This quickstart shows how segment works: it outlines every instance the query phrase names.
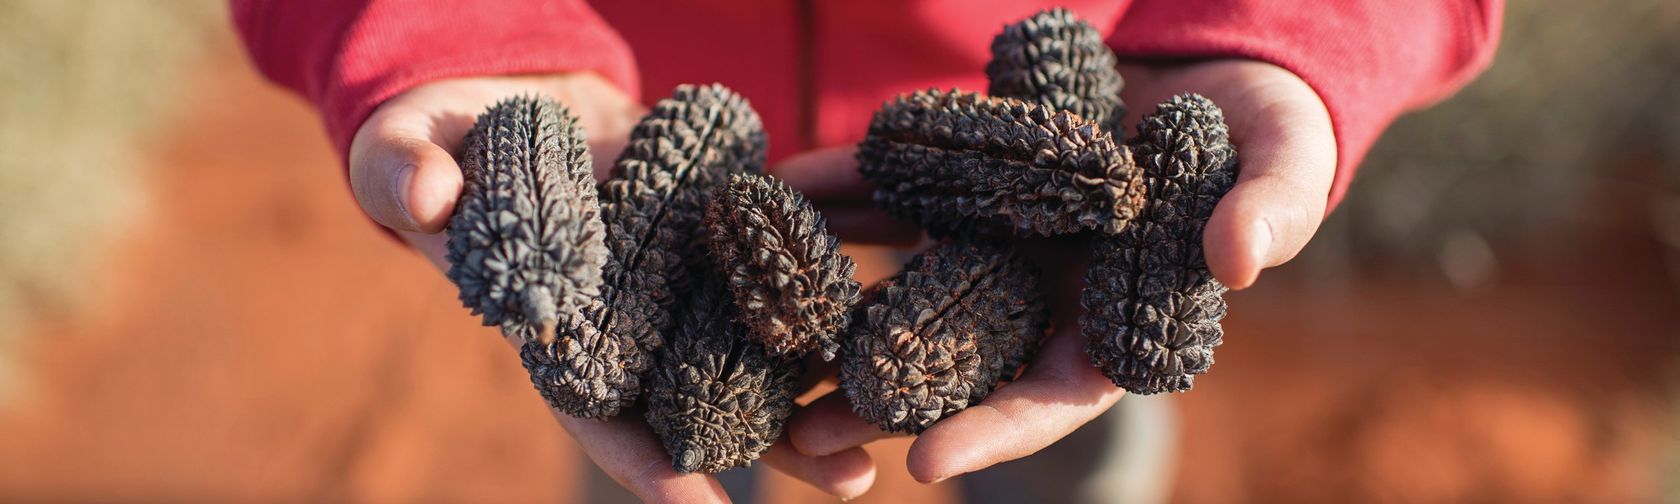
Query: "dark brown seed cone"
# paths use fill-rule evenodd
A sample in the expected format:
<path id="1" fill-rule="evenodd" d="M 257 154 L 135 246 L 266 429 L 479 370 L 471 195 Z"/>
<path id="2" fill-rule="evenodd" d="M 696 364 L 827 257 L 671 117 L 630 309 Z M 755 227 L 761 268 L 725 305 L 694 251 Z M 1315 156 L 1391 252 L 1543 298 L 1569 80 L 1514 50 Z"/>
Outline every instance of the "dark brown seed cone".
<path id="1" fill-rule="evenodd" d="M 1200 95 L 1185 94 L 1161 104 L 1155 114 L 1145 117 L 1131 146 L 1145 171 L 1151 199 L 1143 214 L 1132 225 L 1117 236 L 1098 238 L 1082 301 L 1087 313 L 1081 322 L 1092 360 L 1115 384 L 1136 395 L 1190 390 L 1195 375 L 1207 372 L 1213 361 L 1212 349 L 1223 342 L 1220 322 L 1227 310 L 1222 295 L 1227 289 L 1208 272 L 1202 248 L 1203 228 L 1220 198 L 1233 186 L 1236 176 L 1236 154 L 1229 141 L 1221 110 Z"/>
<path id="2" fill-rule="evenodd" d="M 824 360 L 832 360 L 838 350 L 837 333 L 849 325 L 851 308 L 857 302 L 860 285 L 853 279 L 855 264 L 839 251 L 840 239 L 827 231 L 825 219 L 798 192 L 773 177 L 742 173 L 714 196 L 707 213 L 712 255 L 732 292 L 750 339 L 788 357 L 800 357 L 811 351 L 819 351 Z"/>
<path id="3" fill-rule="evenodd" d="M 522 362 L 530 374 L 533 385 L 550 405 L 570 416 L 581 418 L 602 418 L 614 416 L 634 403 L 641 386 L 641 379 L 637 372 L 651 368 L 652 355 L 639 349 L 635 340 L 629 336 L 636 331 L 601 331 L 591 320 L 607 317 L 617 318 L 612 327 L 629 327 L 647 323 L 637 313 L 625 312 L 607 313 L 601 300 L 594 300 L 581 314 L 562 321 L 559 338 L 548 344 L 527 334 L 520 354 Z"/>
<path id="4" fill-rule="evenodd" d="M 584 134 L 566 108 L 549 99 L 528 96 L 505 99 L 482 113 L 466 137 L 462 163 L 464 187 L 448 228 L 447 258 L 451 266 L 447 275 L 459 288 L 459 299 L 476 314 L 482 314 L 485 325 L 553 325 L 598 295 L 608 254 L 591 172 L 591 159 Z"/>
<path id="5" fill-rule="evenodd" d="M 985 68 L 990 84 L 987 94 L 1033 101 L 1056 110 L 1065 110 L 1097 123 L 1118 138 L 1122 133 L 1119 122 L 1126 112 L 1120 96 L 1124 81 L 1116 68 L 1117 58 L 1104 41 L 1100 32 L 1064 8 L 1053 8 L 1007 26 L 994 39 L 991 46 L 992 59 Z"/>
<path id="6" fill-rule="evenodd" d="M 735 309 L 728 290 L 719 278 L 713 277 L 699 285 L 680 325 L 658 354 L 658 362 L 650 379 L 646 419 L 673 460 L 673 466 L 677 471 L 714 473 L 751 464 L 778 439 L 793 408 L 802 366 L 798 360 L 782 357 L 745 338 L 745 327 L 734 321 Z"/>
<path id="7" fill-rule="evenodd" d="M 1049 329 L 1049 314 L 1038 286 L 1038 275 L 1018 256 L 1002 245 L 958 241 L 944 243 L 915 257 L 904 271 L 878 285 L 859 309 L 841 359 L 840 382 L 859 417 L 889 431 L 919 433 L 935 423 L 984 399 L 1000 381 L 1012 379 L 1029 359 Z"/>
<path id="8" fill-rule="evenodd" d="M 936 235 L 1014 231 L 1021 235 L 1060 235 L 1091 228 L 1115 234 L 1131 220 L 1145 199 L 1139 173 L 1127 150 L 1115 144 L 1107 133 L 1094 123 L 1068 113 L 1015 99 L 989 97 L 967 92 L 930 90 L 896 97 L 876 113 L 858 152 L 861 174 L 876 186 L 875 201 L 896 216 L 912 221 Z"/>
<path id="9" fill-rule="evenodd" d="M 702 218 L 712 192 L 737 172 L 762 172 L 766 146 L 760 118 L 745 100 L 720 85 L 680 86 L 669 99 L 662 100 L 632 131 L 627 147 L 617 161 L 614 178 L 600 185 L 600 204 L 610 256 L 605 265 L 599 300 L 583 310 L 580 321 L 562 326 L 556 344 L 531 346 L 523 353 L 534 382 L 551 405 L 579 418 L 608 418 L 634 402 L 642 380 L 653 364 L 652 353 L 662 346 L 692 263 L 700 261 L 696 241 L 703 238 Z"/>
<path id="10" fill-rule="evenodd" d="M 601 202 L 612 258 L 605 267 L 609 311 L 632 311 L 651 322 L 634 339 L 649 352 L 659 347 L 662 334 L 669 330 L 676 297 L 687 281 L 686 265 L 698 261 L 702 251 L 694 244 L 703 238 L 703 216 L 712 193 L 737 173 L 762 173 L 766 154 L 765 137 L 759 117 L 744 98 L 715 83 L 707 87 L 679 86 L 671 97 L 661 101 L 633 130 L 628 144 L 615 165 L 615 177 L 601 185 Z"/>

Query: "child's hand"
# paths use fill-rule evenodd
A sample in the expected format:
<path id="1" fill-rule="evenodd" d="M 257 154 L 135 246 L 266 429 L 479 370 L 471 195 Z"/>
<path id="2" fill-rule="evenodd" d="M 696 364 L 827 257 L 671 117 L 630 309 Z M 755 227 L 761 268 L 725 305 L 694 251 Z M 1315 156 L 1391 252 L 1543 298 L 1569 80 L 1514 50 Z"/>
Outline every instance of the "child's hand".
<path id="1" fill-rule="evenodd" d="M 1171 67 L 1123 67 L 1126 103 L 1132 108 L 1130 124 L 1173 94 L 1189 91 L 1206 95 L 1223 109 L 1239 156 L 1240 173 L 1237 185 L 1219 204 L 1205 230 L 1204 247 L 1209 268 L 1217 278 L 1235 290 L 1252 285 L 1262 269 L 1282 264 L 1297 255 L 1316 231 L 1324 215 L 1337 160 L 1335 140 L 1326 106 L 1305 82 L 1282 68 L 1254 61 L 1219 61 Z M 1077 321 L 1077 292 L 1083 273 L 1082 267 L 1047 272 L 1047 278 L 1062 290 L 1051 295 L 1058 311 L 1057 328 L 1020 380 L 1001 388 L 982 402 L 928 429 L 913 443 L 907 462 L 912 476 L 924 483 L 941 480 L 1033 454 L 1106 411 L 1124 394 L 1091 365 Z M 817 456 L 840 452 L 889 435 L 855 416 L 842 392 L 822 397 L 791 420 L 789 438 L 801 453 Z M 850 147 L 802 155 L 774 168 L 773 172 L 820 203 L 845 200 L 868 201 L 870 188 L 857 174 Z M 874 224 L 850 219 L 842 238 L 859 241 L 897 240 L 873 231 L 892 228 L 878 212 Z M 1058 264 L 1082 264 L 1076 260 Z"/>
<path id="2" fill-rule="evenodd" d="M 439 81 L 416 87 L 383 103 L 361 126 L 351 144 L 349 174 L 353 192 L 362 209 L 376 221 L 394 230 L 442 271 L 447 270 L 444 251 L 447 237 L 440 233 L 451 216 L 463 182 L 456 160 L 463 138 L 480 112 L 500 99 L 520 93 L 538 92 L 556 98 L 571 109 L 588 133 L 597 178 L 603 178 L 626 141 L 628 133 L 646 110 L 605 80 L 589 73 L 555 76 L 468 78 Z M 673 470 L 671 460 L 638 411 L 629 411 L 609 420 L 581 420 L 555 412 L 557 420 L 601 469 L 644 500 L 652 502 L 719 502 L 728 500 L 719 483 L 707 474 L 682 474 Z M 834 450 L 826 457 L 803 456 L 782 442 L 762 457 L 766 463 L 832 494 L 845 497 L 858 496 L 873 483 L 874 466 L 862 449 Z"/>

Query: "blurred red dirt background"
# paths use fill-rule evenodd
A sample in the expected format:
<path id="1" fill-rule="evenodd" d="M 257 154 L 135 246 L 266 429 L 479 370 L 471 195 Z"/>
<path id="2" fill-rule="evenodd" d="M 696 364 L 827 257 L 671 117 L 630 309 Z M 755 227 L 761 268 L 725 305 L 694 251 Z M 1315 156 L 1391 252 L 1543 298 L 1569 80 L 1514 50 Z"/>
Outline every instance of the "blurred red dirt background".
<path id="1" fill-rule="evenodd" d="M 71 320 L 53 320 L 34 328 L 24 359 L 27 387 L 0 414 L 0 501 L 165 501 L 548 502 L 582 499 L 587 462 L 550 418 L 505 344 L 457 305 L 452 287 L 423 260 L 375 230 L 357 211 L 315 119 L 302 103 L 262 81 L 229 49 L 205 63 L 185 94 L 193 104 L 148 152 L 146 173 L 153 205 L 106 255 L 89 308 Z M 1178 402 L 1183 423 L 1174 502 L 1285 501 L 1455 502 L 1494 501 L 1635 502 L 1659 498 L 1667 436 L 1676 300 L 1638 209 L 1619 205 L 1619 186 L 1599 188 L 1602 213 L 1585 216 L 1505 269 L 1495 285 L 1462 293 L 1436 282 L 1391 274 L 1325 284 L 1289 268 L 1268 275 L 1257 289 L 1235 294 L 1218 367 Z M 961 498 L 957 485 L 918 486 L 903 474 L 904 440 L 872 445 L 882 476 L 861 502 L 939 502 Z M 781 476 L 759 478 L 767 502 L 823 498 Z M 876 250 L 853 249 L 871 276 L 895 266 Z"/>

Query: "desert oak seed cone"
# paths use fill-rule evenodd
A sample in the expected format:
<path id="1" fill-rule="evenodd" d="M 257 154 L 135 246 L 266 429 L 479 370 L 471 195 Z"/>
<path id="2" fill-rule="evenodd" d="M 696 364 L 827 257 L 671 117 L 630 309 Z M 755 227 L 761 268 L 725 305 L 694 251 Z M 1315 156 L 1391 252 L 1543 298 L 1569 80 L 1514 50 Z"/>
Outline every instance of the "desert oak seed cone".
<path id="1" fill-rule="evenodd" d="M 550 340 L 557 323 L 598 295 L 607 254 L 591 170 L 591 159 L 583 131 L 565 108 L 546 98 L 522 96 L 503 100 L 483 112 L 465 138 L 462 162 L 464 188 L 448 227 L 447 258 L 450 264 L 448 276 L 459 288 L 461 301 L 488 324 L 509 327 L 529 326 L 531 336 L 545 332 Z"/>
<path id="2" fill-rule="evenodd" d="M 1236 152 L 1230 144 L 1222 113 L 1212 102 L 1198 95 L 1184 94 L 1161 104 L 1155 114 L 1144 117 L 1130 145 L 1143 168 L 1151 197 L 1141 216 L 1119 235 L 1098 238 L 1082 301 L 1087 313 L 1081 321 L 1093 362 L 1117 385 L 1136 395 L 1190 390 L 1195 375 L 1205 373 L 1213 363 L 1212 348 L 1222 343 L 1221 320 L 1226 312 L 1225 287 L 1210 275 L 1203 254 L 1203 229 L 1219 199 L 1233 186 L 1236 178 Z"/>
<path id="3" fill-rule="evenodd" d="M 745 328 L 734 320 L 735 308 L 724 282 L 714 275 L 697 285 L 681 323 L 658 354 L 657 364 L 651 376 L 646 419 L 672 458 L 673 467 L 678 471 L 715 473 L 726 469 L 748 465 L 764 453 L 779 436 L 792 410 L 802 369 L 799 361 L 778 355 L 745 338 Z"/>
<path id="4" fill-rule="evenodd" d="M 578 316 L 563 325 L 560 339 L 552 344 L 527 345 L 521 355 L 538 389 L 557 409 L 579 418 L 613 417 L 636 400 L 653 362 L 653 354 L 663 343 L 691 264 L 699 251 L 693 243 L 701 236 L 703 211 L 713 189 L 741 171 L 762 172 L 765 154 L 765 138 L 758 115 L 742 97 L 721 86 L 679 86 L 670 98 L 662 100 L 632 129 L 627 146 L 616 162 L 613 178 L 599 185 L 599 197 L 609 255 L 605 265 L 599 297 L 579 310 Z"/>
<path id="5" fill-rule="evenodd" d="M 1049 314 L 1040 291 L 1036 272 L 1009 248 L 997 244 L 958 241 L 941 244 L 913 258 L 904 271 L 878 285 L 860 306 L 841 360 L 840 382 L 858 416 L 888 431 L 919 433 L 937 422 L 981 401 L 1003 380 L 1012 379 L 1026 363 L 1049 328 Z"/>
<path id="6" fill-rule="evenodd" d="M 579 418 L 605 418 L 614 416 L 634 402 L 641 387 L 640 374 L 651 368 L 654 356 L 639 348 L 628 332 L 609 332 L 599 328 L 605 326 L 610 330 L 647 324 L 633 313 L 611 312 L 601 300 L 594 300 L 585 309 L 562 320 L 558 339 L 550 343 L 544 343 L 528 336 L 520 351 L 521 362 L 530 374 L 531 381 L 541 395 L 551 406 L 568 415 Z M 608 324 L 595 324 L 594 320 L 613 320 Z"/>
<path id="7" fill-rule="evenodd" d="M 1117 57 L 1105 43 L 1100 32 L 1063 7 L 1040 12 L 1019 22 L 1008 25 L 994 39 L 991 46 L 992 58 L 985 68 L 990 83 L 988 95 L 1033 101 L 1056 110 L 1065 110 L 1099 124 L 1118 139 L 1122 134 L 1119 123 L 1126 111 L 1119 95 L 1124 83 L 1117 69 Z"/>
<path id="8" fill-rule="evenodd" d="M 707 213 L 711 252 L 730 289 L 750 339 L 778 354 L 796 358 L 817 350 L 824 360 L 832 360 L 838 349 L 837 333 L 849 325 L 851 311 L 859 296 L 859 283 L 853 279 L 855 264 L 839 251 L 839 239 L 827 231 L 825 219 L 798 192 L 771 176 L 740 174 L 714 196 Z"/>
<path id="9" fill-rule="evenodd" d="M 1057 235 L 1092 229 L 1114 234 L 1127 225 L 1144 201 L 1143 188 L 1130 154 L 1094 122 L 1019 99 L 990 97 L 958 91 L 927 90 L 896 97 L 876 112 L 857 154 L 861 174 L 876 186 L 875 201 L 896 216 L 912 221 L 936 235 L 1010 231 L 1023 235 Z"/>

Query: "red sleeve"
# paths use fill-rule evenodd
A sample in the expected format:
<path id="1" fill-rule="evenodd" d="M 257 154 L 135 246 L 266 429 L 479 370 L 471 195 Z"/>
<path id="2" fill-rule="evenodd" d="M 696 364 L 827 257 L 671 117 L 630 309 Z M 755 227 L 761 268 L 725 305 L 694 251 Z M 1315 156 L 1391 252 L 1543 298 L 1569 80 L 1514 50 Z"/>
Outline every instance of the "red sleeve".
<path id="1" fill-rule="evenodd" d="M 476 75 L 502 75 L 565 71 L 594 71 L 636 96 L 637 75 L 629 46 L 582 0 L 464 2 L 449 0 L 232 0 L 232 16 L 253 62 L 266 77 L 304 96 L 319 109 L 333 144 L 343 156 L 357 128 L 379 103 L 411 87 L 442 78 Z"/>
<path id="2" fill-rule="evenodd" d="M 1445 98 L 1469 81 L 1491 62 L 1500 31 L 1503 0 L 1350 0 L 1331 2 L 1281 2 L 1273 0 L 1215 0 L 1192 3 L 1176 0 L 1138 0 L 1124 15 L 1108 42 L 1123 59 L 1239 57 L 1271 62 L 1295 73 L 1315 89 L 1329 109 L 1338 146 L 1338 168 L 1329 199 L 1331 209 L 1344 196 L 1357 165 L 1385 127 L 1401 114 Z"/>

